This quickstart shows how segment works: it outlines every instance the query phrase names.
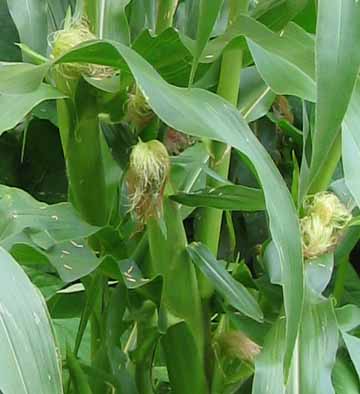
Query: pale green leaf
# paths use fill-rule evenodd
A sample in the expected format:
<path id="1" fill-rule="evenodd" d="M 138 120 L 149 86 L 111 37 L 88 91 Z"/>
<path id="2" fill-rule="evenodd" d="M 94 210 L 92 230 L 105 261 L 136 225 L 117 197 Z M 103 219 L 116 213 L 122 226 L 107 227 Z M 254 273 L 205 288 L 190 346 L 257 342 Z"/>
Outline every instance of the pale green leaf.
<path id="1" fill-rule="evenodd" d="M 41 84 L 37 89 L 30 93 L 18 95 L 0 95 L 0 109 L 1 113 L 0 122 L 0 134 L 15 127 L 18 123 L 22 122 L 25 116 L 35 107 L 43 101 L 55 99 L 64 98 L 64 95 L 51 86 L 46 84 Z"/>
<path id="2" fill-rule="evenodd" d="M 10 13 L 17 27 L 22 44 L 23 42 L 32 49 L 41 54 L 46 56 L 48 28 L 47 23 L 47 2 L 43 0 L 7 0 Z"/>
<path id="3" fill-rule="evenodd" d="M 344 332 L 342 332 L 342 336 L 346 345 L 348 351 L 354 366 L 357 372 L 359 378 L 360 380 L 360 339 Z"/>
<path id="4" fill-rule="evenodd" d="M 1 269 L 0 284 L 0 339 L 1 343 L 0 366 L 0 385 L 3 393 L 30 394 L 36 393 L 41 394 L 62 394 L 61 373 L 52 330 L 47 312 L 45 303 L 40 295 L 16 262 L 4 249 L 0 248 L 0 265 Z"/>
<path id="5" fill-rule="evenodd" d="M 336 140 L 349 103 L 359 69 L 360 61 L 360 52 L 357 45 L 360 40 L 360 2 L 351 0 L 333 0 L 330 7 L 327 0 L 319 0 L 318 7 L 317 33 L 316 38 L 317 90 L 317 98 L 315 132 L 312 138 L 313 144 L 309 180 L 310 185 L 314 176 L 318 174 L 325 162 Z"/>

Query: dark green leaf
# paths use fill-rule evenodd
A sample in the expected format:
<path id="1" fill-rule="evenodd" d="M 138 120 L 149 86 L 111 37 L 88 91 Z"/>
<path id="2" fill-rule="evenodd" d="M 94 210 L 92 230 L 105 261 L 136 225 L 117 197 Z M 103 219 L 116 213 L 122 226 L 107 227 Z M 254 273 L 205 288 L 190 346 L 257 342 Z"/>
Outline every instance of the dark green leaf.
<path id="1" fill-rule="evenodd" d="M 76 393 L 81 394 L 92 394 L 89 383 L 87 377 L 75 355 L 74 355 L 69 348 L 67 351 L 67 367 L 68 367 L 72 382 L 76 391 Z"/>
<path id="2" fill-rule="evenodd" d="M 0 50 L 0 59 L 3 61 L 7 61 L 12 62 L 21 60 L 21 53 L 19 49 L 15 44 L 19 41 L 18 33 L 16 27 L 11 18 L 8 9 L 6 0 L 0 3 L 0 23 L 1 27 Z"/>

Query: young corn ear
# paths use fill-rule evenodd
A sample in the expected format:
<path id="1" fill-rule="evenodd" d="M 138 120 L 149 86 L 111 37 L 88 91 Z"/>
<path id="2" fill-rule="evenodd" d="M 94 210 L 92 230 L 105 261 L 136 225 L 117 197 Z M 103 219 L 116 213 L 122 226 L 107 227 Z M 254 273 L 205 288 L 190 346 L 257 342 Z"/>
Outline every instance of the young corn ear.
<path id="1" fill-rule="evenodd" d="M 335 249 L 341 238 L 344 230 L 350 221 L 352 216 L 350 211 L 341 202 L 335 194 L 328 192 L 321 192 L 311 196 L 307 197 L 304 204 L 305 215 L 300 221 L 302 236 L 303 253 L 306 259 L 313 259 L 318 257 Z"/>
<path id="2" fill-rule="evenodd" d="M 129 95 L 127 102 L 126 114 L 127 112 L 126 118 L 129 123 L 134 126 L 136 130 L 140 130 L 149 124 L 154 117 L 154 114 L 146 99 L 138 87 L 136 86 L 133 90 Z"/>
<path id="3" fill-rule="evenodd" d="M 237 358 L 241 360 L 253 363 L 256 357 L 261 351 L 261 347 L 244 334 L 243 332 L 239 331 L 232 330 L 232 331 L 223 332 L 216 340 L 216 344 L 218 345 L 222 355 L 229 358 Z"/>
<path id="4" fill-rule="evenodd" d="M 164 145 L 156 139 L 148 142 L 139 142 L 133 148 L 130 157 L 130 162 L 127 177 L 127 182 L 131 206 L 131 210 L 135 212 L 140 223 L 145 224 L 150 217 L 160 218 L 162 211 L 162 198 L 164 189 L 170 170 L 170 159 L 167 151 Z"/>
<path id="5" fill-rule="evenodd" d="M 53 33 L 50 40 L 51 56 L 54 60 L 65 54 L 75 47 L 87 41 L 95 40 L 96 36 L 90 31 L 89 25 L 86 19 L 82 17 L 79 21 L 75 21 L 68 27 Z M 103 79 L 114 75 L 114 71 L 112 68 L 104 66 L 85 63 L 65 63 L 56 66 L 64 77 L 71 79 L 78 79 L 83 74 L 98 79 Z"/>

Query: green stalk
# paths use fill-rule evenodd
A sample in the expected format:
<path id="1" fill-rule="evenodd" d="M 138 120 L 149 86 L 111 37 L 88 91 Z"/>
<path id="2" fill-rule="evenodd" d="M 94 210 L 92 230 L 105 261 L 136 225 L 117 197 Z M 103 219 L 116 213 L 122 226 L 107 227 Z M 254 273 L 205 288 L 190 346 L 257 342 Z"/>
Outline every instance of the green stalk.
<path id="1" fill-rule="evenodd" d="M 186 250 L 187 239 L 178 205 L 165 197 L 163 219 L 166 229 L 166 234 L 164 234 L 164 227 L 154 218 L 150 219 L 147 225 L 150 253 L 154 272 L 161 275 L 163 279 L 162 302 L 160 317 L 163 328 L 168 327 L 162 340 L 170 381 L 174 394 L 208 394 L 203 358 L 204 342 L 201 302 L 195 270 L 191 260 Z"/>
<path id="2" fill-rule="evenodd" d="M 135 375 L 136 383 L 139 393 L 146 394 L 154 394 L 154 390 L 152 380 L 152 371 L 154 354 L 156 347 L 157 339 L 152 337 L 152 331 L 154 328 L 151 329 L 151 325 L 156 326 L 155 318 L 146 321 L 142 321 L 138 323 L 137 330 L 137 342 L 142 344 L 146 344 L 146 350 L 142 349 L 143 356 L 140 360 L 136 360 L 135 365 Z"/>
<path id="3" fill-rule="evenodd" d="M 172 26 L 174 16 L 178 2 L 178 0 L 159 0 L 158 3 L 157 13 L 156 32 L 158 34 L 162 33 L 163 31 Z"/>
<path id="4" fill-rule="evenodd" d="M 333 144 L 325 162 L 317 174 L 315 178 L 311 181 L 309 189 L 309 194 L 314 194 L 318 192 L 326 190 L 331 182 L 334 173 L 341 157 L 341 133 L 339 132 L 337 137 Z"/>
<path id="5" fill-rule="evenodd" d="M 91 89 L 83 80 L 76 83 L 58 75 L 56 79 L 56 86 L 71 98 L 64 100 L 59 100 L 57 104 L 60 134 L 68 173 L 70 198 L 74 205 L 85 220 L 94 225 L 105 225 L 107 221 L 106 189 L 105 174 L 100 139 L 100 130 L 97 116 L 96 97 L 91 93 Z"/>
<path id="6" fill-rule="evenodd" d="M 233 104 L 237 105 L 240 81 L 240 71 L 242 66 L 243 56 L 243 51 L 235 42 L 225 50 L 222 61 L 220 79 L 218 87 L 218 94 L 226 99 Z M 197 238 L 205 244 L 206 244 L 215 256 L 217 255 L 220 233 L 223 211 L 211 208 L 204 208 L 201 213 L 200 219 L 197 230 Z M 212 141 L 210 146 L 211 154 L 210 168 L 222 177 L 227 178 L 228 176 L 231 152 L 231 148 L 225 144 L 216 141 Z M 219 186 L 221 184 L 212 178 L 208 178 L 207 184 L 210 188 Z"/>

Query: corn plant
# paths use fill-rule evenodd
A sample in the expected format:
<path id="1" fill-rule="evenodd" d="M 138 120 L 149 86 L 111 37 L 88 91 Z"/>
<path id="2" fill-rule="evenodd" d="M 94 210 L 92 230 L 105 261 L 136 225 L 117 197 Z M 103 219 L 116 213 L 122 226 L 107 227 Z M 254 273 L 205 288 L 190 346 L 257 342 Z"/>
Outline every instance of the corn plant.
<path id="1" fill-rule="evenodd" d="M 358 259 L 360 188 L 358 178 L 360 137 L 357 129 L 360 122 L 360 2 L 353 0 L 2 0 L 0 7 L 1 32 L 0 43 L 0 267 L 0 392 L 4 394 L 251 394 L 360 394 L 360 283 L 356 264 Z"/>

